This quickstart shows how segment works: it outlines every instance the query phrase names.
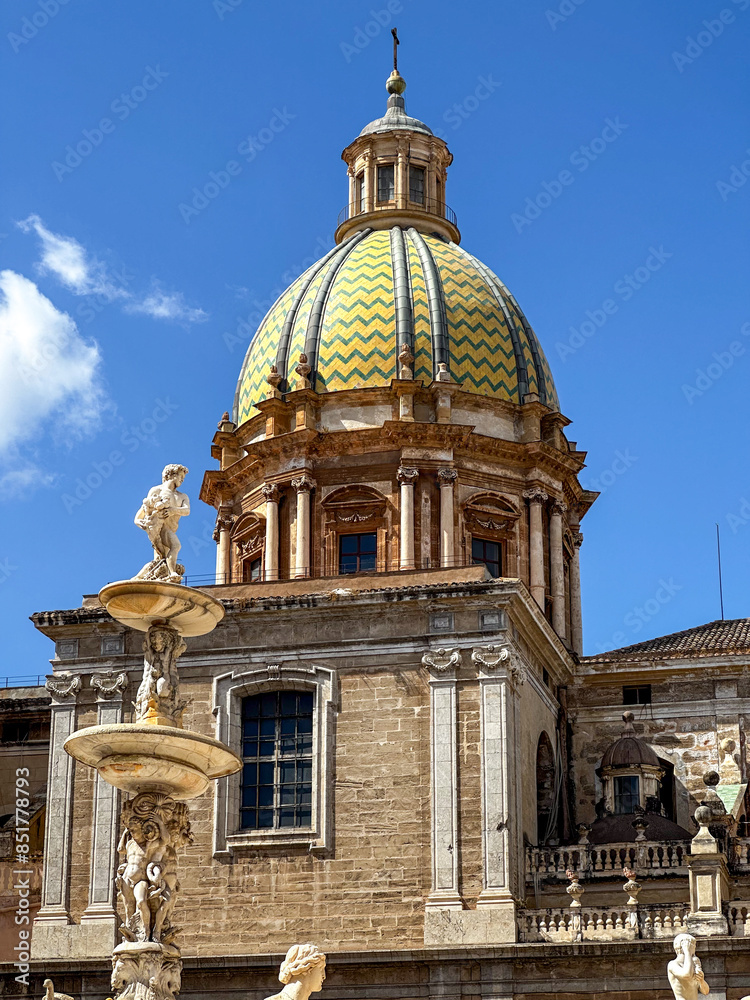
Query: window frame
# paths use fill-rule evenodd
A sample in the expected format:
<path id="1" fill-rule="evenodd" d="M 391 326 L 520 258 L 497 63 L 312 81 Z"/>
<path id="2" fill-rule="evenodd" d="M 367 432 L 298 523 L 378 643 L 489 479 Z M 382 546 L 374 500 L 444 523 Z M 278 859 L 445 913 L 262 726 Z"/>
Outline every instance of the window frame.
<path id="1" fill-rule="evenodd" d="M 635 807 L 640 806 L 641 798 L 641 775 L 634 773 L 613 775 L 612 780 L 612 803 L 613 815 L 629 815 L 635 812 Z M 634 799 L 634 808 L 627 812 L 617 808 L 618 800 L 618 783 L 626 780 L 635 781 L 635 790 L 628 793 L 631 799 Z"/>
<path id="2" fill-rule="evenodd" d="M 624 685 L 622 689 L 622 705 L 635 706 L 652 704 L 652 684 L 645 684 L 643 685 Z M 635 700 L 626 700 L 626 692 L 635 692 Z M 641 700 L 641 694 L 647 691 L 647 696 L 645 700 Z"/>
<path id="3" fill-rule="evenodd" d="M 486 560 L 475 561 L 474 552 L 474 542 L 481 543 L 486 551 L 487 544 L 497 546 L 498 552 L 498 558 L 497 562 L 498 568 L 498 575 L 492 579 L 501 579 L 503 576 L 503 571 L 505 559 L 504 547 L 502 539 L 495 537 L 488 537 L 477 534 L 471 534 L 471 555 L 472 565 L 483 565 L 487 567 L 488 564 Z"/>
<path id="4" fill-rule="evenodd" d="M 262 847 L 286 847 L 301 845 L 312 851 L 328 851 L 332 843 L 332 782 L 335 740 L 335 719 L 338 686 L 336 671 L 317 666 L 271 664 L 267 666 L 251 666 L 214 678 L 214 714 L 216 718 L 216 738 L 226 744 L 242 759 L 242 698 L 279 690 L 311 691 L 314 697 L 313 724 L 312 811 L 310 828 L 282 827 L 275 829 L 242 828 L 240 814 L 241 770 L 217 782 L 214 806 L 214 858 L 231 859 L 233 852 Z"/>
<path id="5" fill-rule="evenodd" d="M 376 200 L 378 205 L 386 205 L 395 202 L 395 185 L 396 177 L 395 164 L 392 162 L 386 163 L 378 164 L 376 170 Z M 390 196 L 386 198 L 381 198 L 381 173 L 386 170 L 390 170 L 391 173 Z"/>
<path id="6" fill-rule="evenodd" d="M 365 531 L 352 531 L 338 532 L 337 537 L 338 546 L 337 561 L 337 575 L 345 576 L 356 575 L 363 573 L 377 572 L 378 566 L 378 533 L 375 529 Z M 361 539 L 365 536 L 374 538 L 374 551 L 362 553 L 361 544 L 358 544 L 356 553 L 342 553 L 342 543 L 344 539 L 353 538 Z M 358 569 L 347 571 L 342 569 L 342 556 L 356 556 Z M 374 567 L 363 570 L 360 565 L 362 555 L 370 555 L 374 556 Z"/>
<path id="7" fill-rule="evenodd" d="M 408 196 L 411 203 L 417 205 L 425 206 L 426 202 L 427 174 L 426 168 L 419 164 L 414 164 L 410 163 L 408 173 Z M 412 172 L 421 172 L 421 199 L 412 198 Z"/>
<path id="8" fill-rule="evenodd" d="M 355 208 L 356 214 L 362 214 L 365 210 L 365 171 L 361 170 L 355 177 Z"/>

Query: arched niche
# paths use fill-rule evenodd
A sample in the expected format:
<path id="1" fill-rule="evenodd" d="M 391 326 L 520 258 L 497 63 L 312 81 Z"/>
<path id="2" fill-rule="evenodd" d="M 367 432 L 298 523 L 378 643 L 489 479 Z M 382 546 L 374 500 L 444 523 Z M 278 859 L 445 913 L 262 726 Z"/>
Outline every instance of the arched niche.
<path id="1" fill-rule="evenodd" d="M 553 745 L 547 732 L 543 731 L 540 735 L 537 745 L 536 760 L 536 772 L 537 843 L 541 845 L 545 843 L 555 834 L 557 826 L 558 799 L 556 783 L 556 763 Z"/>

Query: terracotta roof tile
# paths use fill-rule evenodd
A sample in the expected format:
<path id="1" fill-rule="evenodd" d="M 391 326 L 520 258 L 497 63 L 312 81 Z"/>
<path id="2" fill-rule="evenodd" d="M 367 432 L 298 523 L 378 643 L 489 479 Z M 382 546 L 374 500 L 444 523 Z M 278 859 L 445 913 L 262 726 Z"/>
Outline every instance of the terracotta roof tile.
<path id="1" fill-rule="evenodd" d="M 617 659 L 627 660 L 699 657 L 726 654 L 736 654 L 750 652 L 750 617 L 741 619 L 712 621 L 706 624 L 593 656 L 583 658 L 583 662 Z"/>

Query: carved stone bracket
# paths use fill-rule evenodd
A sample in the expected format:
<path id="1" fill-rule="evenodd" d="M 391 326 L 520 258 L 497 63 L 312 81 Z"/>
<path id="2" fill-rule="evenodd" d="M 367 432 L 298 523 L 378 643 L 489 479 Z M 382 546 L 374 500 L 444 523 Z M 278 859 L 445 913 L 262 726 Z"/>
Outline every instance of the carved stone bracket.
<path id="1" fill-rule="evenodd" d="M 52 697 L 53 702 L 63 702 L 75 700 L 76 697 L 82 686 L 82 681 L 80 676 L 72 676 L 68 674 L 58 674 L 47 678 L 45 682 L 45 687 Z"/>
<path id="2" fill-rule="evenodd" d="M 419 475 L 419 470 L 415 468 L 410 468 L 400 467 L 397 472 L 397 478 L 398 482 L 403 484 L 414 485 Z"/>
<path id="3" fill-rule="evenodd" d="M 120 698 L 127 685 L 127 675 L 123 672 L 115 674 L 111 670 L 92 674 L 90 678 L 90 686 L 96 690 L 98 701 L 116 700 Z"/>
<path id="4" fill-rule="evenodd" d="M 472 662 L 481 668 L 488 671 L 492 671 L 498 668 L 501 663 L 507 663 L 511 658 L 510 648 L 506 646 L 501 646 L 489 645 L 485 647 L 475 648 L 472 653 Z"/>
<path id="5" fill-rule="evenodd" d="M 315 487 L 315 481 L 308 476 L 304 474 L 301 476 L 291 480 L 291 485 L 296 492 L 311 492 Z"/>
<path id="6" fill-rule="evenodd" d="M 538 487 L 534 487 L 523 492 L 523 497 L 531 503 L 545 504 L 549 498 L 548 494 L 545 491 Z"/>
<path id="7" fill-rule="evenodd" d="M 446 486 L 453 486 L 457 478 L 458 474 L 456 470 L 451 468 L 445 468 L 438 470 L 437 476 L 441 487 Z"/>
<path id="8" fill-rule="evenodd" d="M 572 534 L 572 539 L 573 543 L 576 548 L 580 548 L 582 544 L 584 535 L 580 532 L 576 532 Z"/>
<path id="9" fill-rule="evenodd" d="M 439 674 L 443 674 L 449 671 L 457 670 L 463 665 L 462 654 L 459 649 L 449 650 L 441 647 L 425 653 L 422 658 L 422 665 L 431 670 Z"/>

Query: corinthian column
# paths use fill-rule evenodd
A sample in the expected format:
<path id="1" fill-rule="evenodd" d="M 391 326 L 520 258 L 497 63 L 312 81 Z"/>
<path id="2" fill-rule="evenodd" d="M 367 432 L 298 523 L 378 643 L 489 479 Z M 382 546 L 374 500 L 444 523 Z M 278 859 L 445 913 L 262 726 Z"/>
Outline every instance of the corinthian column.
<path id="1" fill-rule="evenodd" d="M 234 521 L 234 517 L 229 508 L 221 505 L 217 513 L 216 524 L 213 537 L 217 544 L 216 584 L 227 584 L 231 582 L 230 541 L 231 528 Z"/>
<path id="2" fill-rule="evenodd" d="M 417 469 L 400 467 L 397 473 L 397 477 L 400 484 L 400 570 L 409 570 L 415 568 L 415 539 L 414 516 L 414 487 L 419 474 Z"/>
<path id="3" fill-rule="evenodd" d="M 278 522 L 279 488 L 273 484 L 263 486 L 262 490 L 266 500 L 266 525 L 265 548 L 265 581 L 279 580 L 279 526 Z"/>
<path id="4" fill-rule="evenodd" d="M 544 546 L 542 528 L 542 507 L 548 499 L 548 495 L 539 488 L 533 488 L 524 492 L 523 496 L 529 501 L 529 585 L 531 594 L 541 609 L 545 610 Z"/>
<path id="5" fill-rule="evenodd" d="M 578 655 L 582 655 L 582 617 L 580 571 L 580 548 L 584 537 L 579 531 L 573 534 L 573 555 L 570 565 L 570 576 L 569 583 L 570 587 L 571 621 L 572 634 L 571 638 L 573 649 Z"/>
<path id="6" fill-rule="evenodd" d="M 438 478 L 440 486 L 440 543 L 441 567 L 452 567 L 455 563 L 454 505 L 454 484 L 457 478 L 457 472 L 449 467 L 438 471 Z"/>
<path id="7" fill-rule="evenodd" d="M 552 611 L 552 625 L 560 638 L 565 638 L 567 633 L 566 624 L 563 548 L 563 527 L 562 520 L 567 508 L 565 504 L 557 500 L 553 502 L 550 523 L 550 548 L 551 588 L 553 604 Z"/>
<path id="8" fill-rule="evenodd" d="M 315 485 L 313 480 L 304 475 L 291 481 L 292 486 L 296 492 L 296 535 L 295 558 L 295 578 L 307 578 L 310 574 L 310 559 L 309 555 L 310 545 L 311 513 L 311 492 Z"/>

